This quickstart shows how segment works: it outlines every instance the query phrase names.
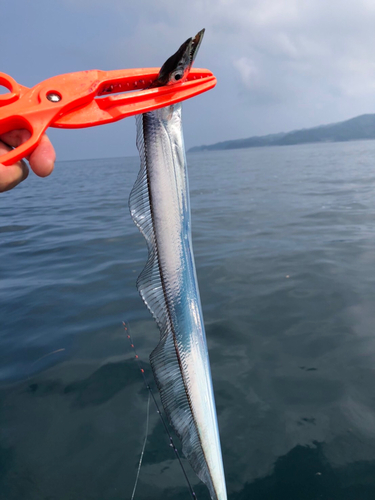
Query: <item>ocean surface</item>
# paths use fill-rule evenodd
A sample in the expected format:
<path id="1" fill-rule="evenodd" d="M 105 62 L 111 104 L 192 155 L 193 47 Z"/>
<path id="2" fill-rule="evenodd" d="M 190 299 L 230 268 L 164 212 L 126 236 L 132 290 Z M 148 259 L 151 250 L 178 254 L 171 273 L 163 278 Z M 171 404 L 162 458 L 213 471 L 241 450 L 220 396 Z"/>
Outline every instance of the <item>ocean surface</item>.
<path id="1" fill-rule="evenodd" d="M 195 256 L 213 376 L 229 500 L 373 500 L 375 496 L 375 141 L 363 141 L 188 154 Z M 138 171 L 138 158 L 59 162 L 50 178 L 40 179 L 32 175 L 20 187 L 0 195 L 0 500 L 130 500 L 145 434 L 148 396 L 121 323 L 124 319 L 128 324 L 148 380 L 153 382 L 147 358 L 159 339 L 157 328 L 136 290 L 135 282 L 146 261 L 146 244 L 130 218 L 127 201 Z M 151 404 L 148 438 L 135 499 L 190 500 L 189 491 L 155 410 Z M 199 500 L 209 500 L 207 490 L 184 463 Z"/>

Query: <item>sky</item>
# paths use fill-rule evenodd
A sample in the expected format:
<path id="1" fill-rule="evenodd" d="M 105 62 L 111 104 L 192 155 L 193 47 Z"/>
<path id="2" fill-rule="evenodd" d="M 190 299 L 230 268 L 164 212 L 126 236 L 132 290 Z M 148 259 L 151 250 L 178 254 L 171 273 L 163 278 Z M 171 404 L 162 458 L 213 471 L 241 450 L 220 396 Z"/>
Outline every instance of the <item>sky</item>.
<path id="1" fill-rule="evenodd" d="M 209 68 L 218 79 L 217 88 L 183 103 L 183 122 L 186 147 L 310 127 L 345 120 L 363 113 L 375 113 L 375 2 L 371 0 L 216 0 L 137 0 L 0 0 L 2 23 L 0 35 L 0 71 L 10 75 L 23 85 L 32 86 L 47 78 L 63 73 L 94 69 L 106 70 L 142 67 L 159 67 L 189 37 L 206 27 L 206 33 L 195 63 L 195 67 Z M 58 160 L 64 160 L 132 156 L 136 155 L 134 116 L 113 124 L 77 130 L 49 129 L 49 134 L 56 148 Z"/>

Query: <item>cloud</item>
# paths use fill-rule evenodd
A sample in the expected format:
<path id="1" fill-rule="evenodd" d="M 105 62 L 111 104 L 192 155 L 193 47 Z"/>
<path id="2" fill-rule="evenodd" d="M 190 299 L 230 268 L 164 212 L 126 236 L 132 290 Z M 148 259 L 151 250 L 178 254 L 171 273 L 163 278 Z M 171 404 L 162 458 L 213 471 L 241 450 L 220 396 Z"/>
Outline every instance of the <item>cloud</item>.
<path id="1" fill-rule="evenodd" d="M 8 50 L 0 54 L 1 67 L 27 85 L 52 75 L 69 71 L 94 68 L 105 69 L 126 67 L 159 66 L 188 37 L 205 27 L 206 35 L 196 62 L 197 66 L 210 68 L 218 78 L 218 84 L 215 90 L 186 104 L 185 123 L 186 144 L 190 145 L 312 126 L 348 118 L 362 113 L 375 111 L 375 54 L 375 4 L 370 0 L 347 2 L 340 0 L 199 0 L 189 2 L 108 0 L 104 5 L 102 0 L 57 0 L 53 3 L 41 0 L 34 5 L 15 0 L 11 4 L 4 4 L 3 16 L 10 21 L 3 26 L 1 35 Z M 18 3 L 20 7 L 16 21 L 12 13 Z M 121 145 L 113 154 L 120 155 Z M 21 34 L 14 39 L 14 30 Z M 126 139 L 128 145 L 134 140 Z"/>
<path id="2" fill-rule="evenodd" d="M 202 27 L 206 27 L 206 36 L 196 64 L 212 69 L 218 78 L 214 108 L 208 112 L 211 118 L 203 117 L 200 125 L 194 127 L 196 134 L 189 137 L 187 142 L 199 143 L 204 129 L 210 132 L 217 140 L 305 127 L 341 120 L 365 112 L 375 111 L 375 97 L 374 90 L 375 73 L 373 49 L 375 45 L 375 9 L 369 0 L 353 2 L 310 0 L 194 0 L 187 3 L 144 0 L 140 6 L 129 9 L 134 18 L 131 33 L 124 32 L 122 39 L 115 49 L 117 53 L 128 51 L 128 57 L 133 65 L 160 65 L 169 54 L 169 47 L 173 48 Z M 114 8 L 120 17 L 130 14 L 121 1 L 107 3 L 107 8 Z M 218 125 L 225 116 L 225 125 Z"/>
<path id="3" fill-rule="evenodd" d="M 246 57 L 242 57 L 233 61 L 233 65 L 235 69 L 239 72 L 240 78 L 244 86 L 250 90 L 256 88 L 260 83 L 261 78 L 260 73 L 255 64 L 252 60 Z"/>

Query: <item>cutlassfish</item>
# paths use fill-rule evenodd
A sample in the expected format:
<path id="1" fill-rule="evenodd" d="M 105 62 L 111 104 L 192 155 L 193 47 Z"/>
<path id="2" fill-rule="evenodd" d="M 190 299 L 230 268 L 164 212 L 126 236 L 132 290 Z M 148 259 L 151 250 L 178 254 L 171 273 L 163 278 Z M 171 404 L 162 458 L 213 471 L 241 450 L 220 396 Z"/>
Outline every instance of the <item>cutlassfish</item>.
<path id="1" fill-rule="evenodd" d="M 130 211 L 134 221 L 146 239 L 148 250 L 148 260 L 136 283 L 141 296 L 156 321 L 160 331 L 160 341 L 149 357 L 163 406 L 171 424 L 182 443 L 183 452 L 197 475 L 207 486 L 213 500 L 226 500 L 227 496 L 208 353 L 192 247 L 190 207 L 187 170 L 181 119 L 181 104 L 179 103 L 137 116 L 137 145 L 141 160 L 140 170 L 129 200 Z M 194 61 L 204 33 L 204 29 L 193 38 L 189 38 L 163 65 L 152 87 L 174 84 L 186 78 Z"/>

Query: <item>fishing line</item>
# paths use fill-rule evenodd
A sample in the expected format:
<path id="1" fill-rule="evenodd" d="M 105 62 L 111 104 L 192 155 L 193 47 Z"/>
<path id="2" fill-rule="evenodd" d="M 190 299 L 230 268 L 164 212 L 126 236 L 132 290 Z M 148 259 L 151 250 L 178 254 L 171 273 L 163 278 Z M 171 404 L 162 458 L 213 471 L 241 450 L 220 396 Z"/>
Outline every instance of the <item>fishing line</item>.
<path id="1" fill-rule="evenodd" d="M 148 436 L 149 420 L 149 414 L 150 396 L 150 392 L 148 395 L 147 409 L 147 413 L 146 428 L 145 437 L 140 457 L 136 478 L 131 498 L 131 500 L 133 500 L 137 486 L 138 481 L 143 458 L 146 444 Z"/>
<path id="2" fill-rule="evenodd" d="M 149 392 L 155 406 L 157 412 L 162 422 L 165 431 L 169 439 L 169 443 L 173 450 L 181 468 L 188 486 L 191 496 L 193 500 L 197 500 L 197 497 L 190 482 L 183 464 L 179 453 L 174 443 L 166 422 L 159 408 L 158 404 L 156 400 L 153 392 L 150 386 L 147 381 L 144 369 L 140 365 L 140 360 L 137 353 L 131 336 L 126 323 L 123 321 L 123 326 L 126 333 L 132 349 L 134 350 L 135 359 L 142 375 L 145 386 Z"/>

